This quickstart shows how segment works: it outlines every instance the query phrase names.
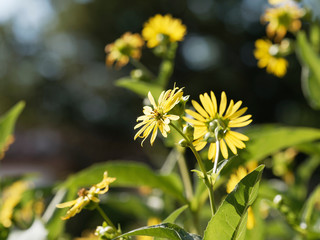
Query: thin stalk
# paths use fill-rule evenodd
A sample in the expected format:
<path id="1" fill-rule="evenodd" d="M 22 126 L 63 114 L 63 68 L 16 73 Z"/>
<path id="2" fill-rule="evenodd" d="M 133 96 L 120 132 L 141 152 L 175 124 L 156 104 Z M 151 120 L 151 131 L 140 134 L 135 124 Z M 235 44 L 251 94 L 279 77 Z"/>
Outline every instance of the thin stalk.
<path id="1" fill-rule="evenodd" d="M 193 197 L 193 190 L 189 173 L 184 156 L 183 156 L 179 150 L 180 149 L 176 149 L 176 151 L 178 155 L 178 164 L 182 178 L 183 184 L 184 184 L 186 197 L 188 201 L 192 201 L 191 200 Z"/>
<path id="2" fill-rule="evenodd" d="M 110 219 L 109 219 L 105 213 L 99 205 L 97 205 L 96 208 L 100 214 L 109 226 L 111 226 L 114 230 L 118 230 L 117 229 Z"/>
<path id="3" fill-rule="evenodd" d="M 216 142 L 216 154 L 214 162 L 213 173 L 214 174 L 216 173 L 217 169 L 217 165 L 219 157 L 220 147 L 220 142 L 218 139 Z"/>
<path id="4" fill-rule="evenodd" d="M 170 123 L 170 124 L 188 143 L 189 148 L 191 149 L 195 157 L 204 176 L 204 182 L 207 188 L 208 188 L 209 194 L 210 203 L 212 215 L 213 216 L 215 212 L 214 196 L 213 192 L 213 188 L 210 181 L 203 163 L 201 158 L 199 154 L 196 150 L 192 143 L 185 135 L 182 131 L 173 124 Z"/>
<path id="5" fill-rule="evenodd" d="M 140 62 L 133 58 L 130 58 L 130 63 L 135 67 L 141 70 L 151 79 L 155 79 L 155 75 L 144 65 Z"/>

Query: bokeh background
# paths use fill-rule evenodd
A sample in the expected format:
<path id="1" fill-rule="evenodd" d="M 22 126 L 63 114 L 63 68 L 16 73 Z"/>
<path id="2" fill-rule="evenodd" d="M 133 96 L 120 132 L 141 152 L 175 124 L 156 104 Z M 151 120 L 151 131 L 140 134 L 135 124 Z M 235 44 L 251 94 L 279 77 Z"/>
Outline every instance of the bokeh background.
<path id="1" fill-rule="evenodd" d="M 161 159 L 164 149 L 160 147 L 162 141 L 157 139 L 155 148 L 150 148 L 148 143 L 142 149 L 139 141 L 133 141 L 135 120 L 141 113 L 143 100 L 129 91 L 115 86 L 115 80 L 129 74 L 133 68 L 129 65 L 118 71 L 105 66 L 104 46 L 112 42 L 126 31 L 141 32 L 143 23 L 156 14 L 170 14 L 174 17 L 182 19 L 188 30 L 185 40 L 180 44 L 177 53 L 175 70 L 169 88 L 175 81 L 178 87 L 185 87 L 185 93 L 197 100 L 200 93 L 212 90 L 218 95 L 224 90 L 229 98 L 243 101 L 253 116 L 254 124 L 267 123 L 319 127 L 320 114 L 308 106 L 301 89 L 300 74 L 300 65 L 294 55 L 289 57 L 289 67 L 287 75 L 282 80 L 268 74 L 262 69 L 258 69 L 253 55 L 254 41 L 258 38 L 265 36 L 265 27 L 260 22 L 260 17 L 267 5 L 267 0 L 161 0 L 157 1 L 131 0 L 0 0 L 0 113 L 3 113 L 20 100 L 26 100 L 26 107 L 19 119 L 16 128 L 15 141 L 2 162 L 0 172 L 2 176 L 33 172 L 39 173 L 42 184 L 64 179 L 70 174 L 97 162 L 112 160 L 129 160 L 142 161 L 157 165 L 149 161 L 151 154 Z M 156 72 L 160 60 L 153 56 L 149 50 L 145 48 L 141 59 L 152 71 Z"/>

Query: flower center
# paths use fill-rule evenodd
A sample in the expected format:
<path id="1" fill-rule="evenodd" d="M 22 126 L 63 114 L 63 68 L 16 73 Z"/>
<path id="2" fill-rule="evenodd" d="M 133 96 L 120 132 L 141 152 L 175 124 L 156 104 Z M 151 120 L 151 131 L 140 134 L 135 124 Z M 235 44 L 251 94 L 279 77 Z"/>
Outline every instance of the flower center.
<path id="1" fill-rule="evenodd" d="M 224 120 L 220 118 L 215 118 L 217 119 L 210 120 L 207 122 L 207 126 L 208 132 L 205 134 L 204 139 L 205 140 L 210 143 L 213 143 L 219 140 L 223 139 L 228 130 L 228 119 Z"/>

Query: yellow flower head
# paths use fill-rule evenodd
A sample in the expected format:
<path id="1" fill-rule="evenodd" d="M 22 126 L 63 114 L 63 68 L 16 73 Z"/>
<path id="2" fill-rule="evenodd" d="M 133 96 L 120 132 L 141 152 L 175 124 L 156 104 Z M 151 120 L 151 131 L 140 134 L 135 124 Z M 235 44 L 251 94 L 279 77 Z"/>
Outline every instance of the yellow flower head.
<path id="1" fill-rule="evenodd" d="M 173 42 L 182 41 L 186 33 L 186 26 L 182 24 L 180 19 L 178 19 L 172 18 L 172 16 L 168 14 L 164 16 L 157 14 L 146 22 L 142 31 L 142 35 L 145 40 L 147 41 L 147 45 L 149 48 L 153 48 L 157 46 L 166 38 L 168 38 L 170 42 Z"/>
<path id="2" fill-rule="evenodd" d="M 251 170 L 247 171 L 247 169 L 243 167 L 239 167 L 235 173 L 231 175 L 226 187 L 227 194 L 228 193 L 229 193 L 233 191 L 233 190 L 236 186 L 250 171 Z M 255 224 L 255 219 L 253 211 L 251 207 L 251 205 L 248 209 L 248 216 L 247 225 L 247 229 L 253 229 L 253 228 Z"/>
<path id="3" fill-rule="evenodd" d="M 14 208 L 18 205 L 22 197 L 22 195 L 28 188 L 28 182 L 24 181 L 19 181 L 15 182 L 11 185 L 3 190 L 2 195 L 0 213 L 0 222 L 4 227 L 9 228 L 12 224 L 12 220 Z"/>
<path id="4" fill-rule="evenodd" d="M 152 106 L 144 106 L 143 111 L 144 115 L 137 118 L 137 122 L 142 121 L 135 126 L 134 129 L 141 128 L 136 134 L 134 138 L 135 140 L 139 137 L 144 139 L 141 144 L 141 146 L 152 131 L 152 135 L 150 141 L 151 146 L 155 140 L 158 130 L 159 129 L 163 136 L 167 138 L 167 133 L 171 131 L 169 125 L 171 120 L 178 120 L 180 116 L 168 114 L 170 110 L 172 110 L 180 101 L 183 95 L 183 91 L 177 87 L 175 87 L 171 90 L 164 91 L 160 94 L 157 105 L 150 91 L 148 94 L 148 98 Z"/>
<path id="5" fill-rule="evenodd" d="M 286 3 L 273 8 L 267 9 L 265 13 L 262 17 L 262 21 L 268 23 L 266 30 L 268 37 L 273 38 L 274 36 L 276 41 L 279 41 L 286 35 L 287 31 L 294 33 L 298 31 L 301 27 L 301 23 L 300 18 L 304 15 L 304 11 L 295 4 L 293 3 Z"/>
<path id="6" fill-rule="evenodd" d="M 67 212 L 65 216 L 61 218 L 64 220 L 68 219 L 72 217 L 78 213 L 86 206 L 92 201 L 97 203 L 100 201 L 98 197 L 97 198 L 98 194 L 102 194 L 106 193 L 109 189 L 109 184 L 115 181 L 117 179 L 115 178 L 111 178 L 107 176 L 107 172 L 104 172 L 104 176 L 103 180 L 99 183 L 95 185 L 94 185 L 88 190 L 84 188 L 80 189 L 78 193 L 79 197 L 75 200 L 74 200 L 59 204 L 55 207 L 62 208 L 71 207 Z"/>
<path id="7" fill-rule="evenodd" d="M 274 75 L 278 77 L 283 77 L 286 73 L 288 65 L 288 61 L 284 58 L 280 56 L 279 51 L 279 45 L 277 44 L 272 44 L 271 40 L 265 39 L 260 39 L 256 40 L 255 45 L 254 55 L 258 62 L 257 64 L 259 68 L 266 68 L 267 72 Z"/>
<path id="8" fill-rule="evenodd" d="M 130 58 L 139 59 L 141 56 L 141 49 L 144 44 L 144 42 L 140 35 L 141 34 L 133 34 L 129 32 L 126 32 L 118 39 L 113 43 L 106 45 L 105 50 L 106 54 L 107 52 L 106 63 L 109 67 L 110 66 L 115 62 L 116 62 L 116 68 L 120 68 L 128 63 Z"/>
<path id="9" fill-rule="evenodd" d="M 183 119 L 194 126 L 194 141 L 193 143 L 197 151 L 201 150 L 209 143 L 208 159 L 213 159 L 216 153 L 216 141 L 220 141 L 220 147 L 222 155 L 226 160 L 228 157 L 228 152 L 227 145 L 235 155 L 237 153 L 237 148 L 242 149 L 246 147 L 243 141 L 249 141 L 248 137 L 240 133 L 230 130 L 233 128 L 244 127 L 251 123 L 251 115 L 241 116 L 246 112 L 247 108 L 242 108 L 238 110 L 242 104 L 242 100 L 235 103 L 232 99 L 228 108 L 227 107 L 227 98 L 225 92 L 222 92 L 220 105 L 218 112 L 217 100 L 212 90 L 210 94 L 206 93 L 200 95 L 200 99 L 202 106 L 196 101 L 192 100 L 192 104 L 197 112 L 190 110 L 186 110 L 187 114 L 191 115 L 194 119 L 186 117 Z"/>

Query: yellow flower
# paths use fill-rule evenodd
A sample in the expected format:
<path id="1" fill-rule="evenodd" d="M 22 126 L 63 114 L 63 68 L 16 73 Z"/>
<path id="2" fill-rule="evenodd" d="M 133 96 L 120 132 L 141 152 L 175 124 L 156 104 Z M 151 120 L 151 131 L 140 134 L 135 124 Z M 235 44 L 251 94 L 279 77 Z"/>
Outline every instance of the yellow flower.
<path id="1" fill-rule="evenodd" d="M 107 172 L 104 172 L 104 176 L 103 180 L 99 183 L 95 185 L 93 185 L 88 191 L 84 188 L 80 189 L 78 193 L 79 197 L 75 200 L 74 200 L 59 204 L 55 207 L 61 208 L 70 207 L 72 207 L 67 211 L 66 216 L 62 217 L 63 220 L 69 219 L 81 211 L 84 207 L 88 205 L 91 201 L 96 203 L 100 202 L 99 197 L 98 199 L 98 194 L 102 194 L 106 193 L 109 189 L 109 184 L 115 181 L 117 179 L 115 178 L 111 178 L 107 176 Z"/>
<path id="2" fill-rule="evenodd" d="M 172 16 L 168 14 L 164 16 L 157 14 L 146 22 L 142 31 L 142 35 L 145 40 L 147 41 L 147 45 L 149 48 L 153 48 L 157 46 L 166 38 L 168 38 L 170 42 L 173 42 L 182 41 L 186 32 L 186 26 L 182 24 L 180 19 L 178 19 L 172 18 Z"/>
<path id="3" fill-rule="evenodd" d="M 227 187 L 226 189 L 227 193 L 230 193 L 235 187 L 250 171 L 248 172 L 246 168 L 242 167 L 239 167 L 235 173 L 231 175 L 226 187 Z M 251 207 L 251 205 L 248 209 L 248 216 L 247 225 L 247 229 L 253 229 L 253 228 L 255 224 L 255 219 L 253 211 Z"/>
<path id="4" fill-rule="evenodd" d="M 283 4 L 283 3 L 291 1 L 292 0 L 268 0 L 269 4 L 274 5 L 276 5 Z"/>
<path id="5" fill-rule="evenodd" d="M 147 225 L 150 226 L 157 225 L 161 223 L 161 220 L 160 219 L 155 217 L 152 217 L 148 219 L 148 221 Z M 153 240 L 154 238 L 155 237 L 147 236 L 138 236 L 137 235 L 136 240 Z"/>
<path id="6" fill-rule="evenodd" d="M 116 68 L 120 68 L 125 65 L 129 62 L 130 58 L 139 59 L 141 56 L 141 49 L 144 44 L 144 42 L 140 35 L 141 34 L 133 34 L 129 32 L 127 32 L 121 36 L 122 37 L 118 39 L 113 43 L 106 45 L 105 50 L 106 54 L 107 52 L 106 63 L 109 67 L 110 66 L 116 61 Z"/>
<path id="7" fill-rule="evenodd" d="M 2 195 L 0 213 L 0 222 L 4 227 L 9 228 L 12 224 L 12 220 L 14 208 L 18 205 L 21 200 L 22 196 L 22 195 L 28 188 L 28 183 L 25 181 L 18 181 L 16 182 L 15 182 L 11 185 L 3 190 Z"/>
<path id="8" fill-rule="evenodd" d="M 273 38 L 274 36 L 276 41 L 279 41 L 286 35 L 287 31 L 294 33 L 298 31 L 301 27 L 301 23 L 300 19 L 304 14 L 303 9 L 299 8 L 297 4 L 291 3 L 286 3 L 273 8 L 268 8 L 265 13 L 262 17 L 262 21 L 268 23 L 266 30 L 268 37 Z"/>
<path id="9" fill-rule="evenodd" d="M 283 77 L 286 73 L 288 65 L 288 61 L 284 58 L 280 56 L 279 55 L 279 45 L 277 44 L 272 44 L 271 40 L 265 39 L 260 39 L 256 40 L 255 45 L 256 49 L 254 51 L 254 55 L 257 60 L 258 60 L 258 64 L 257 64 L 259 68 L 266 68 L 267 73 L 273 74 L 278 77 Z"/>
<path id="10" fill-rule="evenodd" d="M 158 130 L 159 129 L 163 136 L 167 138 L 167 133 L 171 131 L 169 125 L 171 120 L 178 120 L 180 116 L 168 114 L 170 110 L 171 110 L 178 104 L 181 99 L 183 95 L 182 88 L 178 90 L 178 87 L 175 87 L 171 90 L 163 91 L 160 95 L 158 99 L 158 103 L 157 105 L 150 91 L 148 94 L 148 98 L 152 106 L 152 107 L 148 106 L 144 106 L 143 111 L 144 115 L 137 118 L 137 122 L 142 121 L 135 126 L 134 129 L 141 128 L 136 134 L 134 138 L 135 140 L 139 137 L 144 139 L 141 144 L 141 146 L 152 131 L 152 135 L 150 141 L 151 146 L 155 140 Z"/>
<path id="11" fill-rule="evenodd" d="M 228 152 L 227 145 L 233 153 L 237 155 L 237 148 L 242 149 L 247 146 L 242 141 L 249 141 L 248 137 L 240 133 L 231 130 L 231 128 L 235 128 L 247 126 L 252 122 L 251 115 L 241 116 L 246 112 L 247 108 L 242 108 L 238 110 L 242 104 L 242 100 L 235 103 L 232 99 L 228 108 L 227 107 L 227 98 L 225 92 L 222 92 L 220 105 L 218 110 L 217 101 L 213 92 L 211 91 L 210 95 L 207 93 L 200 95 L 200 99 L 202 106 L 196 101 L 192 100 L 192 104 L 197 112 L 190 110 L 186 110 L 187 114 L 191 115 L 194 119 L 186 117 L 183 119 L 194 126 L 194 141 L 193 143 L 197 151 L 202 150 L 209 142 L 210 144 L 208 154 L 208 159 L 213 159 L 216 153 L 216 141 L 219 140 L 221 152 L 224 158 L 228 159 Z M 219 139 L 215 139 L 217 135 Z"/>

